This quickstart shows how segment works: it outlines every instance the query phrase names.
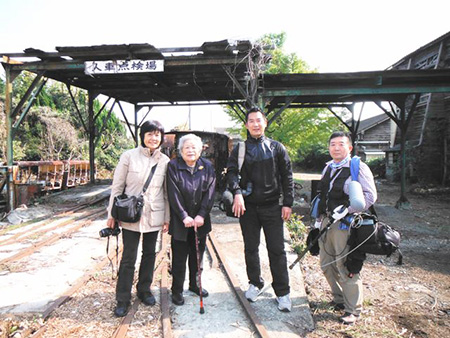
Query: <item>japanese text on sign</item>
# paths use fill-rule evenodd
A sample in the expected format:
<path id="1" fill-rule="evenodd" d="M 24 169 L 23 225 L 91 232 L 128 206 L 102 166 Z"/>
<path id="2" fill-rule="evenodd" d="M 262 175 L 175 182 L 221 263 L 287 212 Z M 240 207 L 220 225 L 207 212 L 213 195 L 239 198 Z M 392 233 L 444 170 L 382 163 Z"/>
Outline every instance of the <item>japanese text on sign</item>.
<path id="1" fill-rule="evenodd" d="M 85 74 L 89 75 L 96 74 L 108 74 L 127 73 L 150 72 L 164 72 L 164 60 L 114 60 L 110 61 L 85 61 Z"/>

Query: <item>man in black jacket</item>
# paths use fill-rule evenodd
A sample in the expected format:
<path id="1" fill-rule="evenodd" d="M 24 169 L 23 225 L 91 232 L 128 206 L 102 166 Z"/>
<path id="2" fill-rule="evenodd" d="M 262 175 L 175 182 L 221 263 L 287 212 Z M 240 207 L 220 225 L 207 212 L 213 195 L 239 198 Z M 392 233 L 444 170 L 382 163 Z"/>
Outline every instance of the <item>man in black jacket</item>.
<path id="1" fill-rule="evenodd" d="M 291 163 L 290 159 L 284 146 L 280 143 L 265 137 L 264 133 L 267 126 L 267 119 L 259 108 L 252 108 L 246 115 L 246 125 L 249 135 L 245 143 L 245 155 L 243 164 L 239 173 L 238 158 L 238 146 L 234 148 L 228 161 L 227 174 L 229 190 L 234 193 L 234 201 L 232 209 L 235 216 L 240 218 L 240 224 L 244 242 L 247 273 L 249 280 L 249 287 L 245 294 L 248 300 L 254 302 L 264 289 L 264 281 L 261 276 L 261 272 L 258 247 L 260 242 L 261 227 L 264 231 L 273 281 L 272 286 L 276 294 L 279 310 L 286 312 L 291 311 L 292 304 L 289 296 L 290 289 L 286 255 L 284 248 L 283 221 L 289 220 L 292 211 L 293 197 L 293 181 Z M 282 195 L 282 205 L 279 204 Z"/>

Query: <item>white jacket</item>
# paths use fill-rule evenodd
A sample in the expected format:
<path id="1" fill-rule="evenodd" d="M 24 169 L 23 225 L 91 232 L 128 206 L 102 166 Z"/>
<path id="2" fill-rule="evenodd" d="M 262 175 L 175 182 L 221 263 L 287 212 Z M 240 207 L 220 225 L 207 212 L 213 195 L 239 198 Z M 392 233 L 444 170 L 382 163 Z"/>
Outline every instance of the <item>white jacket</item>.
<path id="1" fill-rule="evenodd" d="M 134 223 L 121 222 L 121 226 L 128 230 L 144 233 L 161 230 L 163 224 L 170 221 L 170 210 L 168 201 L 166 183 L 165 179 L 169 158 L 157 149 L 151 156 L 150 149 L 139 146 L 138 147 L 127 151 L 122 154 L 119 162 L 115 170 L 113 181 L 111 188 L 111 195 L 108 208 L 108 217 L 111 218 L 111 209 L 115 196 L 121 195 L 125 186 L 125 194 L 129 195 L 139 196 L 150 173 L 152 167 L 157 164 L 152 180 L 144 195 L 144 205 L 141 218 L 138 222 Z"/>

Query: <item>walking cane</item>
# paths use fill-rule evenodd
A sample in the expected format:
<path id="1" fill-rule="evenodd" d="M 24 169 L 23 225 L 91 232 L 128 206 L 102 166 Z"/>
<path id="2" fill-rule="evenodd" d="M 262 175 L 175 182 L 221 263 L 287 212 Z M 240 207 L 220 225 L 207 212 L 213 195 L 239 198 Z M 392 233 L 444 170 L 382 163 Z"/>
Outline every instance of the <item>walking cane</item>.
<path id="1" fill-rule="evenodd" d="M 201 273 L 200 260 L 199 243 L 197 229 L 197 225 L 194 226 L 195 238 L 196 252 L 197 256 L 198 274 L 199 292 L 200 302 L 200 314 L 204 314 L 205 312 L 203 304 L 202 286 L 201 281 Z"/>

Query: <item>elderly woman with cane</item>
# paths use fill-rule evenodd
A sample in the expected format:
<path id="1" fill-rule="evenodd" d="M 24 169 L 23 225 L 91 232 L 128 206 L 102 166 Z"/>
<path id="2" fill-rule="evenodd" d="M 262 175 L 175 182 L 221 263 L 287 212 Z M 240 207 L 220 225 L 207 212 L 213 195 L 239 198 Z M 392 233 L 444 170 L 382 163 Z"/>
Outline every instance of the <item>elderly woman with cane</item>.
<path id="1" fill-rule="evenodd" d="M 193 134 L 188 134 L 180 138 L 178 146 L 179 157 L 171 160 L 168 167 L 167 176 L 168 193 L 171 212 L 171 216 L 169 228 L 169 233 L 172 237 L 171 243 L 172 251 L 172 302 L 177 305 L 184 305 L 183 288 L 186 269 L 186 262 L 188 259 L 189 271 L 189 290 L 200 296 L 200 312 L 203 313 L 203 297 L 207 297 L 208 293 L 201 285 L 202 260 L 206 242 L 206 236 L 211 230 L 211 223 L 210 214 L 214 201 L 216 177 L 212 164 L 207 160 L 200 157 L 203 146 L 201 138 Z"/>
<path id="2" fill-rule="evenodd" d="M 143 207 L 140 219 L 135 223 L 120 222 L 122 229 L 123 251 L 116 288 L 116 295 L 117 305 L 113 313 L 118 317 L 126 316 L 130 306 L 131 294 L 138 248 L 141 237 L 142 239 L 142 254 L 140 263 L 138 281 L 136 286 L 137 296 L 145 305 L 150 306 L 155 304 L 155 299 L 150 290 L 153 278 L 153 273 L 155 262 L 155 248 L 159 230 L 167 231 L 170 217 L 165 179 L 167 168 L 170 159 L 159 150 L 164 138 L 164 127 L 157 121 L 146 121 L 140 128 L 141 146 L 127 151 L 122 154 L 114 173 L 108 212 L 107 226 L 113 229 L 119 221 L 113 218 L 111 211 L 113 207 L 115 197 L 124 193 L 129 196 L 136 196 L 143 195 Z"/>

